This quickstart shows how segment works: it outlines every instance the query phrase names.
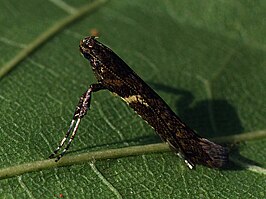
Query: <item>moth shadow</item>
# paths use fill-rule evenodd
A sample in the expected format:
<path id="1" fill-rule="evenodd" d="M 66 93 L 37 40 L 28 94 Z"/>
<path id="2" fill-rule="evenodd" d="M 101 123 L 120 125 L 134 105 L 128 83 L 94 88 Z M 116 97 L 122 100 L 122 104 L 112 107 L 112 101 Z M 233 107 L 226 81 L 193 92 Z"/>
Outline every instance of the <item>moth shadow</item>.
<path id="1" fill-rule="evenodd" d="M 199 101 L 195 101 L 194 96 L 188 90 L 178 89 L 173 87 L 155 83 L 150 84 L 156 91 L 162 91 L 166 93 L 171 93 L 171 95 L 178 99 L 176 99 L 174 112 L 189 126 L 193 129 L 197 131 L 201 136 L 206 137 L 213 137 L 226 136 L 236 134 L 243 132 L 243 128 L 240 121 L 235 108 L 224 99 L 211 99 Z"/>

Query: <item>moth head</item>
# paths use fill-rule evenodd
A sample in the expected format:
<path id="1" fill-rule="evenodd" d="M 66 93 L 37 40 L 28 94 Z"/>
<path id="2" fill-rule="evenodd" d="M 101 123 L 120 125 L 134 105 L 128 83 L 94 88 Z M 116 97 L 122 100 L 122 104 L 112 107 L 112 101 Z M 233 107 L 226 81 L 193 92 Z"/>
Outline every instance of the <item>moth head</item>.
<path id="1" fill-rule="evenodd" d="M 110 63 L 114 62 L 118 60 L 117 56 L 113 53 L 111 49 L 110 49 L 104 45 L 97 41 L 95 36 L 89 36 L 91 37 L 87 37 L 80 41 L 80 46 L 79 44 L 80 51 L 83 55 L 85 58 L 89 60 L 93 68 L 97 67 L 98 64 L 97 63 L 101 62 L 101 64 L 110 65 Z"/>
<path id="2" fill-rule="evenodd" d="M 93 57 L 95 46 L 97 42 L 95 38 L 97 37 L 94 36 L 90 36 L 85 38 L 80 41 L 80 46 L 79 44 L 80 51 L 83 55 L 84 57 L 89 58 Z"/>

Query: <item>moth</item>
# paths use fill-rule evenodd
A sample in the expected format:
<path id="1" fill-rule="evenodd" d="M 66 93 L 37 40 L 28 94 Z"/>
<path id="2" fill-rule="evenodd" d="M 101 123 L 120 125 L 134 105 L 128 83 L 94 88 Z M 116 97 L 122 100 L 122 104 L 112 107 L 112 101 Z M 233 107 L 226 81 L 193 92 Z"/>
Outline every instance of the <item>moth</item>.
<path id="1" fill-rule="evenodd" d="M 198 135 L 179 118 L 156 92 L 145 83 L 123 60 L 108 47 L 96 40 L 95 36 L 89 36 L 80 41 L 79 49 L 82 54 L 91 64 L 93 72 L 97 79 L 97 83 L 91 84 L 86 92 L 81 96 L 75 111 L 69 128 L 66 134 L 50 158 L 56 157 L 56 162 L 66 153 L 77 132 L 81 120 L 86 114 L 90 106 L 92 95 L 92 93 L 105 89 L 119 96 L 138 114 L 151 126 L 152 126 L 163 141 L 168 143 L 171 149 L 184 159 L 187 166 L 191 169 L 197 164 L 204 165 L 213 168 L 217 168 L 224 167 L 228 161 L 228 150 L 226 148 Z M 58 153 L 65 143 L 68 138 L 68 142 L 60 154 Z"/>

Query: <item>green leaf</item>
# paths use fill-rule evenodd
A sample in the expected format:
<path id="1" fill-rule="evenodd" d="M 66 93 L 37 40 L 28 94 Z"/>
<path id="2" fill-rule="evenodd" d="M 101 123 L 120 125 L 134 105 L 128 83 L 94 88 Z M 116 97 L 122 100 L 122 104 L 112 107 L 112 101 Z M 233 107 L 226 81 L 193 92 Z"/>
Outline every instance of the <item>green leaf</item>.
<path id="1" fill-rule="evenodd" d="M 84 1 L 62 0 L 38 1 L 29 0 L 25 3 L 12 0 L 3 0 L 0 9 L 0 44 L 0 82 L 0 120 L 0 198 L 178 198 L 265 198 L 266 170 L 266 128 L 265 124 L 266 50 L 266 29 L 264 23 L 266 16 L 266 3 L 262 1 L 140 1 Z M 67 130 L 76 104 L 80 96 L 95 80 L 89 64 L 79 53 L 78 47 L 79 41 L 96 29 L 100 35 L 99 40 L 110 47 L 122 58 L 148 83 L 152 86 L 169 105 L 185 122 L 203 136 L 228 143 L 242 141 L 231 154 L 230 160 L 235 164 L 223 171 L 199 166 L 194 170 L 189 170 L 183 162 L 163 144 L 153 144 L 161 142 L 153 130 L 120 99 L 105 91 L 94 94 L 91 109 L 82 122 L 76 138 L 67 155 L 57 164 L 52 160 L 46 160 Z"/>

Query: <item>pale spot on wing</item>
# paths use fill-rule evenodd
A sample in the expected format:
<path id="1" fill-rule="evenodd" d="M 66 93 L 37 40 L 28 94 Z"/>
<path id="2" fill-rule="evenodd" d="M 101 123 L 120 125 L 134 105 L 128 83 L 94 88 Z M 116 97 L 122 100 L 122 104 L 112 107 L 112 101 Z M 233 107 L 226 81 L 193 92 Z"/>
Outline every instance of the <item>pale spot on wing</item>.
<path id="1" fill-rule="evenodd" d="M 122 99 L 128 103 L 129 103 L 129 104 L 133 102 L 137 103 L 137 102 L 142 104 L 146 106 L 147 107 L 149 107 L 149 104 L 140 96 L 142 95 L 133 95 L 128 97 L 122 98 Z"/>

